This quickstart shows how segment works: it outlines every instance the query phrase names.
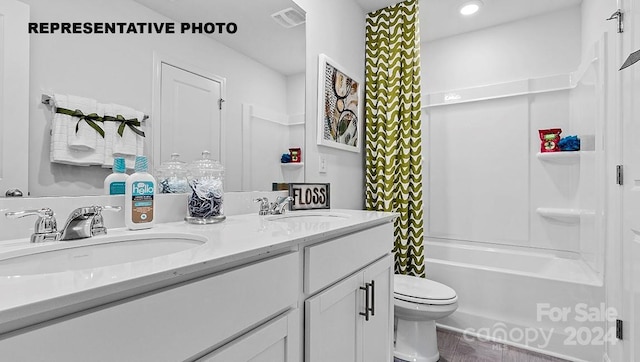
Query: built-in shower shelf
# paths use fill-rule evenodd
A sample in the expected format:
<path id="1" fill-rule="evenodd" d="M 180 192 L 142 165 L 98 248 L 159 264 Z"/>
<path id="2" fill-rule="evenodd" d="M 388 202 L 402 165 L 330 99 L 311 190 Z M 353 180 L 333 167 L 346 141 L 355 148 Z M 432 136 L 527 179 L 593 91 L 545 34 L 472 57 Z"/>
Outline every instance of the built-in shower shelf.
<path id="1" fill-rule="evenodd" d="M 563 151 L 559 152 L 537 152 L 537 158 L 542 161 L 553 163 L 562 164 L 574 164 L 579 162 L 580 158 L 580 151 Z"/>
<path id="2" fill-rule="evenodd" d="M 580 222 L 581 216 L 591 216 L 595 215 L 594 210 L 581 209 L 559 208 L 545 208 L 541 207 L 536 209 L 536 213 L 543 217 L 557 221 L 570 224 L 576 224 Z"/>
<path id="3" fill-rule="evenodd" d="M 302 162 L 291 162 L 287 163 L 281 163 L 281 167 L 285 169 L 298 169 L 304 166 L 304 163 Z"/>

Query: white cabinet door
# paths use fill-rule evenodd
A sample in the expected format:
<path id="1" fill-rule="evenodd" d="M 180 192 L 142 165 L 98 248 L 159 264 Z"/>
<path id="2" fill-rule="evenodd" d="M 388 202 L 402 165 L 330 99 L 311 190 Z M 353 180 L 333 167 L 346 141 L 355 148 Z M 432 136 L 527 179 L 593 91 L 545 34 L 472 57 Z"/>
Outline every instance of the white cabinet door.
<path id="1" fill-rule="evenodd" d="M 342 361 L 347 362 L 382 362 L 391 361 L 393 316 L 392 291 L 392 257 L 388 255 L 383 258 L 313 297 L 305 300 L 305 361 L 310 362 Z M 364 309 L 369 306 L 369 313 Z"/>
<path id="2" fill-rule="evenodd" d="M 363 286 L 361 272 L 346 279 L 323 292 L 305 301 L 305 361 L 310 362 L 325 362 L 330 361 L 353 362 L 362 362 L 362 356 L 360 352 L 361 340 L 362 317 L 359 313 L 364 311 L 363 292 L 359 287 Z"/>
<path id="3" fill-rule="evenodd" d="M 297 361 L 299 343 L 298 342 L 298 311 L 294 310 L 279 318 L 263 326 L 256 329 L 198 360 L 198 362 L 292 362 Z"/>
<path id="4" fill-rule="evenodd" d="M 28 191 L 29 119 L 29 37 L 27 30 L 29 19 L 29 6 L 19 1 L 11 0 L 2 0 L 0 4 L 0 197 L 4 197 L 5 193 L 8 189 L 17 188 L 21 190 L 26 197 Z"/>
<path id="5" fill-rule="evenodd" d="M 364 282 L 371 284 L 371 295 L 370 300 L 372 312 L 367 322 L 365 319 L 363 331 L 363 361 L 391 361 L 392 351 L 393 321 L 393 301 L 392 296 L 393 284 L 393 257 L 390 255 L 372 265 L 366 268 L 364 272 Z"/>

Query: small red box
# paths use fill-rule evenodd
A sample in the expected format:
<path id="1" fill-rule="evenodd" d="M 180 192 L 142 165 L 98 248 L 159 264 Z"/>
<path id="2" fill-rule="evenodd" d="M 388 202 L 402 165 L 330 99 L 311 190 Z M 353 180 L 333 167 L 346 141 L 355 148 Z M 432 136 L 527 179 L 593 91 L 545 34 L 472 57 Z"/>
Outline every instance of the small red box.
<path id="1" fill-rule="evenodd" d="M 539 134 L 541 142 L 541 153 L 550 152 L 556 152 L 561 151 L 557 143 L 561 140 L 560 135 L 562 131 L 560 128 L 556 128 L 550 129 L 539 130 Z"/>
<path id="2" fill-rule="evenodd" d="M 291 162 L 297 163 L 301 162 L 301 148 L 289 148 L 289 153 L 291 157 Z"/>

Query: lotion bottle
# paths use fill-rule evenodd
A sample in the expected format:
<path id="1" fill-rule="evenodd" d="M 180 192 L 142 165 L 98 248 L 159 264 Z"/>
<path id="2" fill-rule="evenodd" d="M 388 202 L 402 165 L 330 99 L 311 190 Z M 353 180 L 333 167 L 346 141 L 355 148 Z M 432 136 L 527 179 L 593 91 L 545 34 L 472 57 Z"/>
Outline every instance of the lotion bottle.
<path id="1" fill-rule="evenodd" d="M 109 175 L 105 178 L 104 185 L 104 190 L 105 194 L 110 195 L 124 195 L 125 193 L 126 181 L 128 176 L 125 172 L 126 168 L 125 163 L 125 159 L 121 157 L 115 157 L 113 165 L 113 173 Z"/>
<path id="2" fill-rule="evenodd" d="M 154 195 L 155 197 L 156 182 L 154 177 L 148 173 L 148 162 L 146 156 L 137 156 L 135 163 L 135 173 L 131 174 L 126 180 L 125 199 L 125 223 L 128 229 L 133 230 L 153 228 L 154 222 L 155 204 Z"/>

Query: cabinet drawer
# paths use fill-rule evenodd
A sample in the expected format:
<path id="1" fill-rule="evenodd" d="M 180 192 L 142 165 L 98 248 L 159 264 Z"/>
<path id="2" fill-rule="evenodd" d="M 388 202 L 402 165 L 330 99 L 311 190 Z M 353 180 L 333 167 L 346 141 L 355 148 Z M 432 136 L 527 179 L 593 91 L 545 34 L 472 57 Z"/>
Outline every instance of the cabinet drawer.
<path id="1" fill-rule="evenodd" d="M 393 247 L 393 223 L 387 223 L 376 227 L 341 237 L 319 244 L 306 247 L 304 252 L 305 264 L 304 293 L 312 294 L 325 287 L 358 270 L 391 251 Z"/>
<path id="2" fill-rule="evenodd" d="M 238 338 L 230 343 L 207 355 L 197 360 L 197 362 L 243 362 L 247 361 L 256 362 L 291 362 L 296 360 L 299 352 L 299 342 L 297 338 L 298 326 L 298 310 L 296 309 Z"/>
<path id="3" fill-rule="evenodd" d="M 123 303 L 107 306 L 89 313 L 80 313 L 66 317 L 61 321 L 54 323 L 0 340 L 0 360 L 47 361 L 177 361 L 189 359 L 226 341 L 262 321 L 283 311 L 297 303 L 299 279 L 298 252 L 285 255 L 191 282 Z"/>

